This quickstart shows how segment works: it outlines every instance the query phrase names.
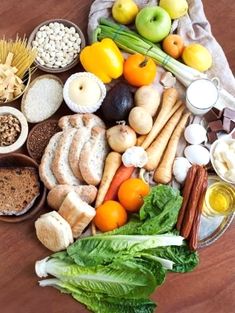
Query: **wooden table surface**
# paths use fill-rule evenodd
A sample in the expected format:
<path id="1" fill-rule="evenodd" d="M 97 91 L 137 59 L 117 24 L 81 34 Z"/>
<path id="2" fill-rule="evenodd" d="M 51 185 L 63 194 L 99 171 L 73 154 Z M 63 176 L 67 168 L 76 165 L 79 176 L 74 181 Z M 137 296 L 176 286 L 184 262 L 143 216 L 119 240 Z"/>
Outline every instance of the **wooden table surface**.
<path id="1" fill-rule="evenodd" d="M 0 223 L 0 313 L 80 313 L 88 311 L 69 296 L 61 294 L 53 288 L 40 288 L 37 284 L 37 278 L 34 272 L 34 262 L 48 255 L 49 251 L 40 244 L 35 235 L 34 224 L 36 217 L 28 221 L 17 224 Z M 168 274 L 166 283 L 155 292 L 153 299 L 158 302 L 158 313 L 235 313 L 235 228 L 234 222 L 225 234 L 215 243 L 209 247 L 199 251 L 200 255 L 200 264 L 194 272 L 186 274 Z M 65 0 L 61 1 L 51 0 L 26 0 L 22 1 L 12 0 L 0 0 L 0 36 L 5 35 L 9 38 L 17 33 L 29 35 L 33 28 L 43 21 L 52 18 L 65 18 L 77 23 L 86 33 L 87 17 L 92 0 Z M 222 46 L 230 63 L 231 68 L 235 73 L 235 48 L 234 39 L 235 5 L 234 0 L 204 0 L 205 12 L 211 24 L 214 35 Z M 70 73 L 67 73 L 61 77 L 65 79 Z M 18 108 L 19 102 L 14 104 Z"/>

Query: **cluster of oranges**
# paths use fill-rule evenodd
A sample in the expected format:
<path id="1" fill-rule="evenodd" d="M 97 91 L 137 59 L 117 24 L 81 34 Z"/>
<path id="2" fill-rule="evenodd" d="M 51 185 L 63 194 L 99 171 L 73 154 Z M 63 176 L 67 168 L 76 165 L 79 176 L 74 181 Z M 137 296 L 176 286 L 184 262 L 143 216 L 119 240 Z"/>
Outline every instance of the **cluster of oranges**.
<path id="1" fill-rule="evenodd" d="M 118 194 L 118 198 L 119 202 L 112 200 L 107 201 L 99 207 L 97 208 L 95 217 L 94 222 L 97 228 L 103 232 L 110 231 L 119 227 L 123 225 L 127 222 L 127 212 L 136 212 L 140 209 L 143 204 L 143 197 L 149 193 L 150 189 L 149 185 L 145 183 L 142 179 L 136 178 L 130 178 L 122 183 L 119 189 Z"/>

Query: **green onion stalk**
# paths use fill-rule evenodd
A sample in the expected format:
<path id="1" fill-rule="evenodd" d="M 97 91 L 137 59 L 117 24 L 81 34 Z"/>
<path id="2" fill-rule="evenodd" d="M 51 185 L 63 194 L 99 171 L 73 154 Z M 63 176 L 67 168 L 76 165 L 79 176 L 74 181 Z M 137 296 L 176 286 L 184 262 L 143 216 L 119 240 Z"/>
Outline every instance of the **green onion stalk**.
<path id="1" fill-rule="evenodd" d="M 93 41 L 101 40 L 105 38 L 109 38 L 113 40 L 117 45 L 122 50 L 132 54 L 139 53 L 150 57 L 158 64 L 162 66 L 167 70 L 174 74 L 177 79 L 186 87 L 193 81 L 200 78 L 205 78 L 206 75 L 194 69 L 189 67 L 174 59 L 167 54 L 157 45 L 144 38 L 135 32 L 131 30 L 127 27 L 113 22 L 110 20 L 103 18 L 99 19 L 99 25 L 96 29 L 93 34 Z"/>

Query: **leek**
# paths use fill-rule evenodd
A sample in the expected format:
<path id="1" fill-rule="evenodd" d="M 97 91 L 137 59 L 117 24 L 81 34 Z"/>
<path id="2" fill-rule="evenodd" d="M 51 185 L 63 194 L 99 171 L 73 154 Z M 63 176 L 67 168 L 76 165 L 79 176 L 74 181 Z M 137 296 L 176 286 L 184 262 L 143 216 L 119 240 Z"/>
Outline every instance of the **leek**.
<path id="1" fill-rule="evenodd" d="M 93 41 L 97 40 L 101 40 L 105 38 L 109 38 L 113 40 L 117 45 L 121 49 L 129 53 L 139 53 L 151 57 L 158 64 L 162 66 L 176 76 L 176 77 L 183 85 L 187 87 L 190 83 L 196 79 L 208 77 L 206 75 L 196 70 L 185 65 L 174 59 L 164 52 L 158 46 L 142 37 L 135 32 L 130 30 L 128 27 L 115 23 L 102 17 L 99 21 L 99 25 L 95 31 L 93 35 Z"/>

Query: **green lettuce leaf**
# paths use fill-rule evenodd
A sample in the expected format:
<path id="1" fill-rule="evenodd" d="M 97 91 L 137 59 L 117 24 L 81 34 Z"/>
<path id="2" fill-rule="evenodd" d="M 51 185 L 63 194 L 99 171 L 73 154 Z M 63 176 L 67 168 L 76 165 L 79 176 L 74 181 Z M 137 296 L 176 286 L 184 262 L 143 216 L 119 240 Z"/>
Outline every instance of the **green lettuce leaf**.
<path id="1" fill-rule="evenodd" d="M 121 313 L 119 312 L 126 313 L 153 313 L 156 307 L 155 303 L 148 299 L 121 299 L 108 296 L 104 296 L 88 292 L 85 293 L 81 290 L 68 283 L 66 283 L 58 279 L 47 279 L 39 282 L 41 287 L 50 286 L 54 287 L 58 289 L 63 293 L 67 293 L 72 295 L 74 299 L 84 304 L 87 308 L 93 312 L 98 313 Z"/>
<path id="2" fill-rule="evenodd" d="M 151 236 L 143 235 L 109 235 L 111 236 L 103 235 L 83 238 L 77 241 L 69 247 L 68 246 L 67 252 L 69 256 L 73 259 L 75 263 L 81 266 L 89 266 L 104 265 L 112 262 L 112 261 L 121 257 L 124 255 L 133 256 L 138 252 L 143 251 L 147 249 L 151 249 L 162 246 L 175 245 L 183 245 L 183 237 L 169 234 L 164 235 L 149 235 Z"/>
<path id="3" fill-rule="evenodd" d="M 77 287 L 85 292 L 91 292 L 99 294 L 106 295 L 113 297 L 130 298 L 147 298 L 154 290 L 158 285 L 162 284 L 165 278 L 165 271 L 160 263 L 155 261 L 136 258 L 132 258 L 131 260 L 122 260 L 119 262 L 115 262 L 107 266 L 87 267 L 78 266 L 77 264 L 71 264 L 56 258 L 46 258 L 38 263 L 36 266 L 36 271 L 39 277 L 45 277 L 49 274 L 59 279 L 64 282 L 68 283 L 75 287 Z"/>
<path id="4" fill-rule="evenodd" d="M 178 216 L 182 203 L 182 198 L 181 196 L 177 196 L 177 197 L 170 200 L 165 204 L 163 210 L 161 211 L 155 216 L 144 221 L 144 223 L 139 227 L 138 232 L 143 235 L 162 234 L 169 232 L 173 230 L 177 221 Z"/>
<path id="5" fill-rule="evenodd" d="M 176 246 L 160 247 L 155 249 L 151 249 L 145 252 L 151 256 L 154 256 L 170 260 L 170 261 L 174 262 L 172 270 L 174 272 L 182 272 L 180 273 L 188 272 L 192 271 L 199 263 L 199 257 L 197 252 L 193 252 L 189 250 L 187 245 L 186 244 L 181 246 Z"/>
<path id="6" fill-rule="evenodd" d="M 170 232 L 174 229 L 182 203 L 182 198 L 178 190 L 166 185 L 159 185 L 152 188 L 150 194 L 144 198 L 144 204 L 140 210 L 139 215 L 135 215 L 127 224 L 111 232 L 107 233 L 109 235 L 119 234 L 122 235 L 153 235 L 162 234 Z"/>
<path id="7" fill-rule="evenodd" d="M 144 198 L 144 203 L 140 210 L 140 218 L 141 220 L 150 219 L 155 217 L 160 214 L 164 210 L 165 206 L 168 202 L 173 200 L 173 201 L 180 197 L 181 198 L 179 190 L 175 189 L 170 186 L 166 185 L 158 185 L 153 187 L 152 186 L 150 194 Z M 174 209 L 174 206 L 172 206 L 172 209 Z"/>

